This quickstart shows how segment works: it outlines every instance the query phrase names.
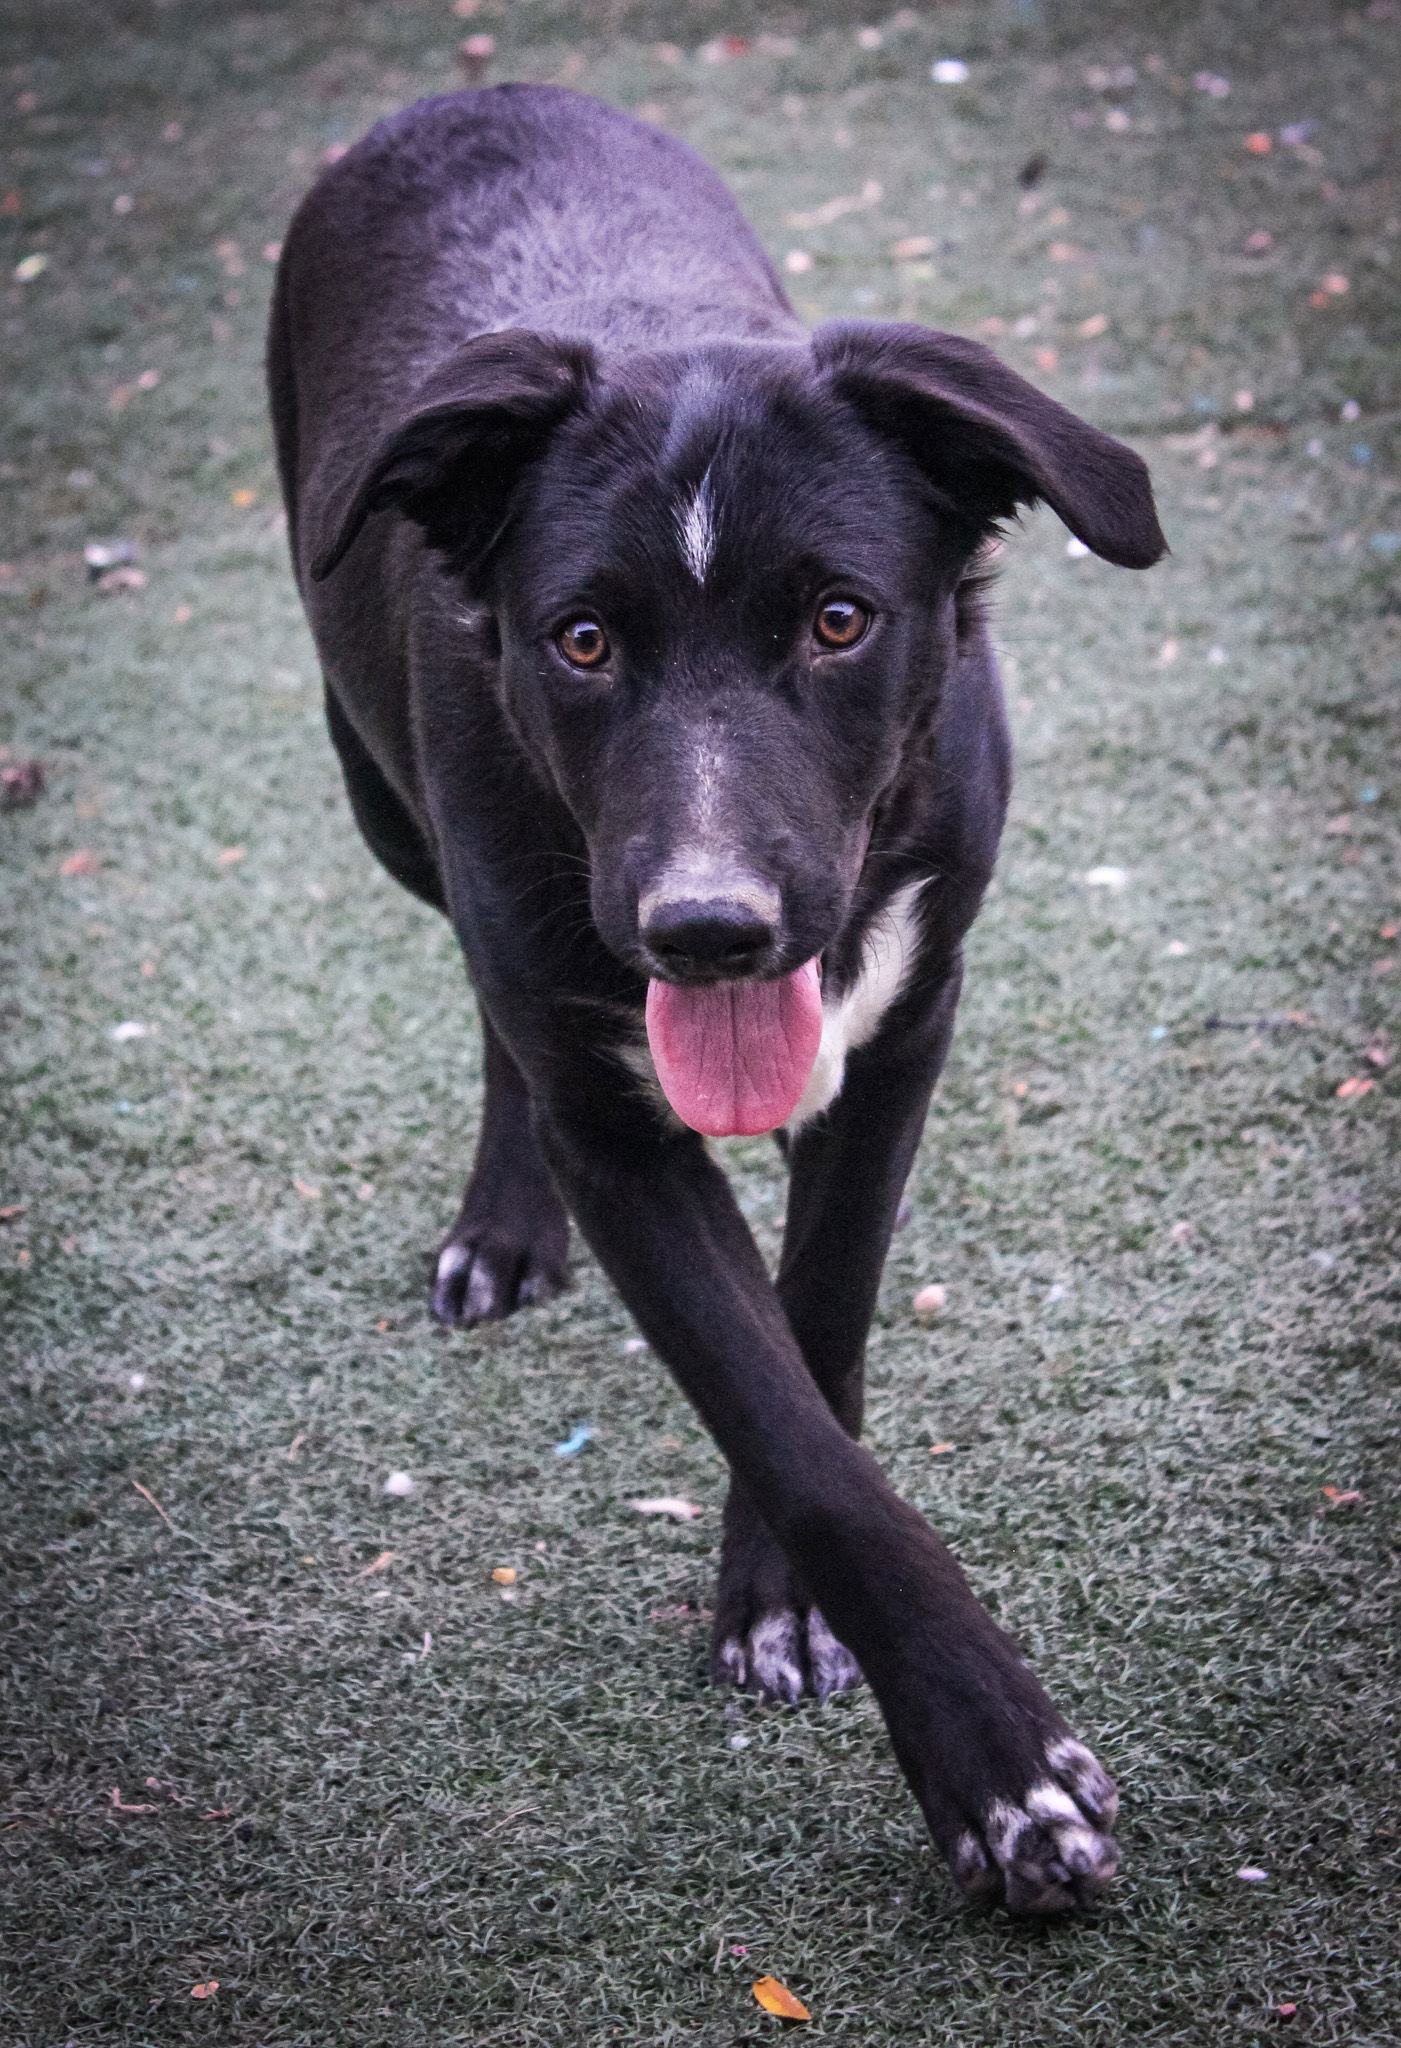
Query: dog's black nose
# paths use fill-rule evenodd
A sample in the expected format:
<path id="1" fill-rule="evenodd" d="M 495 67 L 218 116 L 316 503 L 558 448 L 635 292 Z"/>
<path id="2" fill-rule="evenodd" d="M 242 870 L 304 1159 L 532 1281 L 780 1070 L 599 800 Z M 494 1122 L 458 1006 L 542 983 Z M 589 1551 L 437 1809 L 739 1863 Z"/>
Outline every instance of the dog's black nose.
<path id="1" fill-rule="evenodd" d="M 754 971 L 770 952 L 776 940 L 775 924 L 750 903 L 723 897 L 701 899 L 677 897 L 651 903 L 640 933 L 644 945 L 663 970 L 683 976 L 738 976 Z"/>

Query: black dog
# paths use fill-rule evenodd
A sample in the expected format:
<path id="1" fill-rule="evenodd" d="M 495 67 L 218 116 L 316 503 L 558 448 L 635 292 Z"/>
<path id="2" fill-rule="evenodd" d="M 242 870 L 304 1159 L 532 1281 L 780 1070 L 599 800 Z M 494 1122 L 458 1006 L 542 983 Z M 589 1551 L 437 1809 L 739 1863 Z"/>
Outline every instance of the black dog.
<path id="1" fill-rule="evenodd" d="M 390 873 L 453 920 L 481 1002 L 487 1088 L 476 1165 L 436 1269 L 435 1312 L 460 1323 L 501 1316 L 562 1286 L 570 1211 L 642 1328 L 700 1411 L 731 1464 L 713 1658 L 716 1677 L 783 1700 L 869 1680 L 934 1838 L 963 1887 L 1035 1913 L 1089 1901 L 1116 1869 L 1114 1786 L 974 1597 L 948 1550 L 860 1448 L 863 1348 L 897 1208 L 954 1021 L 964 937 L 990 876 L 1006 803 L 1010 760 L 1000 688 L 978 601 L 983 554 L 1000 521 L 1041 499 L 1107 561 L 1144 568 L 1165 549 L 1142 461 L 1035 391 L 978 344 L 911 326 L 838 323 L 807 334 L 727 190 L 687 148 L 602 105 L 555 89 L 508 87 L 429 100 L 380 125 L 320 180 L 291 225 L 277 282 L 269 360 L 279 457 L 298 576 L 325 670 L 330 725 L 362 832 Z M 781 1131 L 792 1174 L 781 1268 L 772 1280 L 701 1135 Z"/>

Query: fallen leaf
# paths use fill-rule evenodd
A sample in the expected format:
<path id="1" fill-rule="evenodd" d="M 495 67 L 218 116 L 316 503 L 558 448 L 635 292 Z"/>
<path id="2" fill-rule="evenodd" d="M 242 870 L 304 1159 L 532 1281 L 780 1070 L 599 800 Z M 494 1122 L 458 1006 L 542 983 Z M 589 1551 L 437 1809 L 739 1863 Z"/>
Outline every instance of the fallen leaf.
<path id="1" fill-rule="evenodd" d="M 219 1980 L 211 1979 L 193 1984 L 190 1993 L 191 1997 L 200 2000 L 205 2000 L 216 1994 L 219 1988 Z"/>
<path id="2" fill-rule="evenodd" d="M 117 1811 L 131 1813 L 148 1813 L 158 1810 L 153 1803 L 127 1803 L 122 1800 L 119 1786 L 113 1786 L 110 1792 L 111 1807 Z"/>
<path id="3" fill-rule="evenodd" d="M 1330 1486 L 1324 1486 L 1321 1490 L 1325 1502 L 1319 1512 L 1330 1512 L 1351 1508 L 1360 1504 L 1363 1498 L 1361 1491 L 1355 1489 L 1343 1490 Z"/>
<path id="4" fill-rule="evenodd" d="M 518 1575 L 515 1568 L 502 1566 L 491 1569 L 490 1577 L 493 1583 L 506 1587 L 514 1586 L 517 1580 Z"/>
<path id="5" fill-rule="evenodd" d="M 1244 139 L 1244 146 L 1250 153 L 1262 156 L 1271 152 L 1272 146 L 1272 138 L 1269 133 L 1262 131 L 1249 133 Z"/>
<path id="6" fill-rule="evenodd" d="M 0 1221 L 8 1221 L 22 1212 L 25 1205 L 21 1203 L 13 1203 L 0 1207 Z"/>
<path id="7" fill-rule="evenodd" d="M 496 45 L 494 37 L 486 33 L 475 33 L 464 39 L 457 52 L 458 63 L 468 85 L 479 83 L 485 73 L 488 64 L 495 53 Z"/>
<path id="8" fill-rule="evenodd" d="M 1095 338 L 1107 332 L 1110 324 L 1108 316 L 1102 312 L 1091 316 L 1079 324 L 1078 331 L 1081 336 L 1087 338 Z"/>
<path id="9" fill-rule="evenodd" d="M 246 848 L 240 844 L 220 850 L 216 858 L 217 864 L 222 867 L 232 866 L 242 861 L 246 856 Z"/>
<path id="10" fill-rule="evenodd" d="M 296 1192 L 304 1199 L 310 1201 L 320 1200 L 322 1196 L 321 1188 L 294 1175 L 293 1185 Z"/>
<path id="11" fill-rule="evenodd" d="M 209 1820 L 223 1819 L 232 1817 L 233 1809 L 213 1809 L 205 1811 L 201 1816 L 202 1819 Z"/>
<path id="12" fill-rule="evenodd" d="M 1275 2009 L 1278 2017 L 1284 2020 L 1292 2020 L 1298 2012 L 1297 2002 L 1287 2001 L 1277 2005 Z"/>
<path id="13" fill-rule="evenodd" d="M 877 180 L 867 180 L 859 194 L 839 195 L 809 211 L 789 213 L 785 218 L 788 227 L 802 229 L 829 225 L 847 215 L 879 205 L 884 195 L 882 186 Z"/>
<path id="14" fill-rule="evenodd" d="M 701 1507 L 680 1497 L 663 1496 L 634 1500 L 628 1503 L 633 1510 L 644 1515 L 657 1515 L 668 1516 L 680 1522 L 687 1522 L 700 1516 L 703 1511 Z"/>
<path id="15" fill-rule="evenodd" d="M 301 1449 L 307 1439 L 307 1431 L 299 1431 L 294 1436 L 285 1454 L 286 1460 L 295 1462 L 299 1457 Z"/>
<path id="16" fill-rule="evenodd" d="M 232 492 L 230 501 L 233 506 L 240 509 L 248 509 L 257 502 L 258 493 L 254 489 L 247 487 L 241 487 Z"/>
<path id="17" fill-rule="evenodd" d="M 90 876 L 99 872 L 102 866 L 102 857 L 90 849 L 81 849 L 69 855 L 62 861 L 59 871 L 61 876 L 70 877 Z"/>
<path id="18" fill-rule="evenodd" d="M 140 1482 L 133 1481 L 133 1486 L 147 1501 L 156 1511 L 167 1526 L 174 1530 L 174 1525 L 165 1509 L 147 1487 Z"/>
<path id="19" fill-rule="evenodd" d="M 1356 1100 L 1371 1092 L 1376 1086 L 1375 1079 L 1355 1076 L 1349 1078 L 1339 1085 L 1335 1092 L 1338 1098 L 1344 1100 Z"/>
<path id="20" fill-rule="evenodd" d="M 386 1569 L 394 1558 L 395 1554 L 392 1550 L 385 1550 L 380 1553 L 368 1564 L 352 1575 L 353 1580 L 359 1580 L 378 1573 Z"/>
<path id="21" fill-rule="evenodd" d="M 778 1980 L 771 1976 L 763 1976 L 752 1985 L 753 1996 L 764 2010 L 776 2016 L 793 2020 L 808 2021 L 811 2016 L 809 2010 Z"/>
<path id="22" fill-rule="evenodd" d="M 102 594 L 118 594 L 125 591 L 137 591 L 146 587 L 148 580 L 145 570 L 129 565 L 122 565 L 104 571 L 97 579 L 96 588 Z"/>
<path id="23" fill-rule="evenodd" d="M 929 1283 L 918 1290 L 913 1299 L 913 1310 L 918 1315 L 931 1315 L 938 1314 L 947 1306 L 947 1287 L 940 1283 Z"/>
<path id="24" fill-rule="evenodd" d="M 929 1446 L 929 1455 L 939 1455 L 951 1453 L 957 1448 L 952 1442 L 940 1442 Z"/>

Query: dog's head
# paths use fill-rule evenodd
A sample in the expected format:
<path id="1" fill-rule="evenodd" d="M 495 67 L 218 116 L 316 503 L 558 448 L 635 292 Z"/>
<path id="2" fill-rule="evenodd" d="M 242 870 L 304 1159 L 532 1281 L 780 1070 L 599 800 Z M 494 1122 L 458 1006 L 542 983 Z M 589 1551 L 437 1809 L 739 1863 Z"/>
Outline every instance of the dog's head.
<path id="1" fill-rule="evenodd" d="M 819 956 L 843 927 L 877 815 L 929 732 L 958 635 L 956 594 L 1001 521 L 1043 499 L 1091 550 L 1115 564 L 1145 568 L 1165 552 L 1142 460 L 1044 396 L 977 343 L 915 327 L 856 323 L 821 328 L 808 344 L 731 343 L 602 361 L 585 344 L 530 333 L 486 335 L 464 346 L 345 490 L 312 574 L 333 570 L 371 513 L 391 504 L 416 521 L 498 623 L 502 698 L 524 747 L 570 809 L 589 847 L 594 918 L 607 945 L 657 983 L 679 986 L 782 980 Z"/>

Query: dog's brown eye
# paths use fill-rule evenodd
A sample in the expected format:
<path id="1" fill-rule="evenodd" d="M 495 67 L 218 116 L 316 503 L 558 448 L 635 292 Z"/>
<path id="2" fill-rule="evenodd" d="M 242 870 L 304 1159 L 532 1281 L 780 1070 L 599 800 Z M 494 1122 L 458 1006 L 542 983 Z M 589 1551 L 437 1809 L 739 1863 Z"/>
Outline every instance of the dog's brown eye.
<path id="1" fill-rule="evenodd" d="M 864 607 L 852 600 L 836 599 L 824 604 L 818 612 L 814 625 L 814 635 L 822 645 L 834 649 L 844 649 L 854 646 L 864 635 L 870 622 L 870 615 Z"/>
<path id="2" fill-rule="evenodd" d="M 596 669 L 606 661 L 611 650 L 605 631 L 596 620 L 588 617 L 581 617 L 572 621 L 558 633 L 556 643 L 564 657 L 571 665 L 581 669 Z"/>

